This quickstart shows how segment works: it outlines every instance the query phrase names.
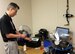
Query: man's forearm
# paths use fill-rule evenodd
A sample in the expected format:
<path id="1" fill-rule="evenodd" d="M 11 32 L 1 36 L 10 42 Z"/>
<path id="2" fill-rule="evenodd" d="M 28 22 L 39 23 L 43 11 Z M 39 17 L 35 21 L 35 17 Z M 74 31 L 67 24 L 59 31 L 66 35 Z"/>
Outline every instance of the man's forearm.
<path id="1" fill-rule="evenodd" d="M 9 33 L 11 34 L 6 34 L 6 37 L 9 38 L 17 38 L 21 36 L 19 34 L 15 34 Z"/>

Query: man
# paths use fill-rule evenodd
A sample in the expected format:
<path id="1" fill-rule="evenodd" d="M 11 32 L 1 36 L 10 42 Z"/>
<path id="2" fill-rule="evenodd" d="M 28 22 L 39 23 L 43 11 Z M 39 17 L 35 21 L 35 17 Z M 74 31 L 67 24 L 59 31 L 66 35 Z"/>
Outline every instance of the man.
<path id="1" fill-rule="evenodd" d="M 0 22 L 0 26 L 1 34 L 3 38 L 3 40 L 5 43 L 5 50 L 6 54 L 18 54 L 18 49 L 17 38 L 20 38 L 18 37 L 23 38 L 29 40 L 31 40 L 24 35 L 25 34 L 19 34 L 21 33 L 17 32 L 11 17 L 14 17 L 17 13 L 18 9 L 19 11 L 19 6 L 15 3 L 12 2 L 8 5 L 6 13 L 1 17 Z"/>

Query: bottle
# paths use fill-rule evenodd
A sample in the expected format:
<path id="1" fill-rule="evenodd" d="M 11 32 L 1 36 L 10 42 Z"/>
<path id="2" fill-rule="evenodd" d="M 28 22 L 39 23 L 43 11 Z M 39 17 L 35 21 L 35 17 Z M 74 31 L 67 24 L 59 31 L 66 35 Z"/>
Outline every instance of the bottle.
<path id="1" fill-rule="evenodd" d="M 40 50 L 43 50 L 44 48 L 43 42 L 42 40 Z"/>
<path id="2" fill-rule="evenodd" d="M 26 45 L 24 45 L 24 51 L 26 51 Z"/>

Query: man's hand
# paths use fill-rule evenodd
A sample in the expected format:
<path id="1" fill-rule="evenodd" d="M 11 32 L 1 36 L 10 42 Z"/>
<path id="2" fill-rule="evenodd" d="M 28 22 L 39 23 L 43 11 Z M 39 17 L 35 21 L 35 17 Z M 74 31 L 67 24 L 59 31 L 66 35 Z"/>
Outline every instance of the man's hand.
<path id="1" fill-rule="evenodd" d="M 30 39 L 32 38 L 26 37 L 24 39 L 29 41 L 33 41 Z"/>
<path id="2" fill-rule="evenodd" d="M 25 38 L 27 36 L 24 34 L 19 33 L 21 32 L 16 31 L 16 33 L 20 36 L 18 37 Z"/>
<path id="3" fill-rule="evenodd" d="M 24 34 L 18 34 L 20 38 L 25 38 L 27 36 Z"/>
<path id="4" fill-rule="evenodd" d="M 24 34 L 19 34 L 21 38 L 26 39 L 24 40 L 32 41 L 31 38 L 28 37 Z"/>

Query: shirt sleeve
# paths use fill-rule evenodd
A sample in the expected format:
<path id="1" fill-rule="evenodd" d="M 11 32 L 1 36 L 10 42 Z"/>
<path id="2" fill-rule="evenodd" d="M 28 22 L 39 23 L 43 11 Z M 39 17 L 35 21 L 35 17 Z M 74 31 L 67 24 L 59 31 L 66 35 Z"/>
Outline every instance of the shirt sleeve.
<path id="1" fill-rule="evenodd" d="M 3 33 L 3 34 L 7 34 L 11 33 L 10 30 L 9 24 L 5 21 L 2 21 L 1 24 L 1 29 Z"/>

